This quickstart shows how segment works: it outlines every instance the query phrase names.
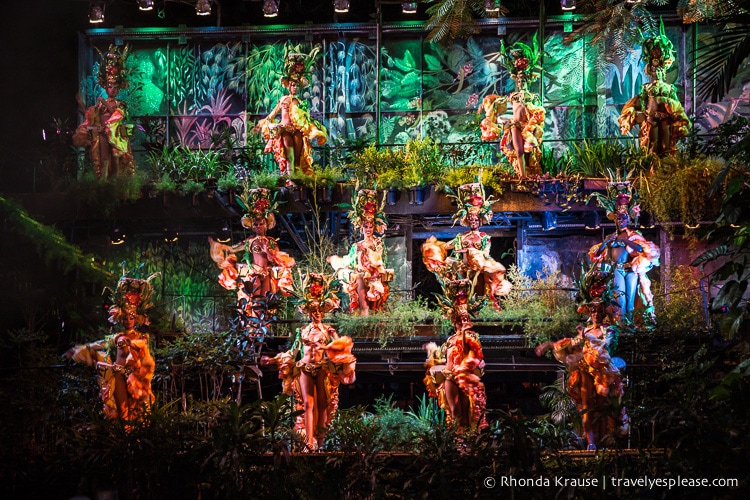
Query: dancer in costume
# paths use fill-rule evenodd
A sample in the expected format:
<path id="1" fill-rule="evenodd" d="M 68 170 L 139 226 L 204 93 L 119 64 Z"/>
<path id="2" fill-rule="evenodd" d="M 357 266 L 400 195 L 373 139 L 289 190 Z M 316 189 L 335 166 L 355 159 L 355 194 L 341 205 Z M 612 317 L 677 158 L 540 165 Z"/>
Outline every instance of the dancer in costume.
<path id="1" fill-rule="evenodd" d="M 259 121 L 253 131 L 260 131 L 266 143 L 265 152 L 272 152 L 279 166 L 282 175 L 291 176 L 298 166 L 307 175 L 313 174 L 312 141 L 316 141 L 317 145 L 322 146 L 327 140 L 327 131 L 321 123 L 311 118 L 306 104 L 297 97 L 297 91 L 309 84 L 310 69 L 321 47 L 315 46 L 310 54 L 291 53 L 285 54 L 284 75 L 281 79 L 281 85 L 289 90 L 289 94 L 281 98 L 268 116 Z M 280 120 L 277 124 L 274 119 L 280 112 Z"/>
<path id="2" fill-rule="evenodd" d="M 94 105 L 85 110 L 85 119 L 77 128 L 73 136 L 74 146 L 88 148 L 96 177 L 103 180 L 119 175 L 134 175 L 136 168 L 129 139 L 133 126 L 126 125 L 127 115 L 125 104 L 116 98 L 119 92 L 129 86 L 125 64 L 129 48 L 127 45 L 123 48 L 112 45 L 105 56 L 99 53 L 102 60 L 99 65 L 98 84 L 105 89 L 106 98 L 99 97 Z M 84 109 L 80 95 L 77 95 L 79 106 Z"/>
<path id="3" fill-rule="evenodd" d="M 624 319 L 632 320 L 637 293 L 644 308 L 644 315 L 651 322 L 655 321 L 653 306 L 653 294 L 651 290 L 651 282 L 647 274 L 653 267 L 660 264 L 660 248 L 655 244 L 645 239 L 640 232 L 630 228 L 631 216 L 637 220 L 640 209 L 636 197 L 625 191 L 619 191 L 617 187 L 610 184 L 607 196 L 595 193 L 600 205 L 607 210 L 608 217 L 615 222 L 616 232 L 610 235 L 602 243 L 592 246 L 588 254 L 591 261 L 598 265 L 602 272 L 607 272 L 610 268 L 615 268 L 614 285 L 618 295 L 617 299 Z"/>
<path id="4" fill-rule="evenodd" d="M 430 343 L 425 346 L 428 356 L 425 366 L 427 370 L 424 381 L 429 395 L 438 399 L 439 404 L 446 412 L 447 421 L 456 425 L 462 430 L 477 431 L 487 425 L 484 413 L 486 405 L 486 394 L 484 385 L 481 380 L 485 363 L 479 336 L 472 329 L 471 314 L 481 308 L 481 301 L 474 300 L 472 283 L 467 279 L 448 281 L 443 285 L 443 295 L 438 297 L 444 314 L 451 322 L 455 331 L 440 348 L 434 343 Z"/>
<path id="5" fill-rule="evenodd" d="M 350 337 L 338 335 L 333 327 L 322 322 L 325 314 L 339 307 L 340 301 L 335 293 L 335 284 L 332 278 L 322 274 L 310 273 L 303 279 L 301 292 L 294 293 L 301 312 L 309 317 L 310 323 L 297 331 L 292 348 L 271 358 L 261 357 L 261 365 L 274 364 L 279 367 L 279 377 L 282 381 L 284 394 L 294 395 L 298 410 L 304 410 L 295 427 L 304 437 L 307 451 L 315 451 L 322 445 L 328 428 L 338 408 L 338 393 L 340 383 L 351 384 L 355 381 L 356 358 L 351 354 L 353 342 Z"/>
<path id="6" fill-rule="evenodd" d="M 663 21 L 660 21 L 660 35 L 642 39 L 642 56 L 646 63 L 645 71 L 651 80 L 642 86 L 640 93 L 629 100 L 624 106 L 618 121 L 622 134 L 628 134 L 634 126 L 639 126 L 639 138 L 641 146 L 660 156 L 670 155 L 676 153 L 676 144 L 681 138 L 686 136 L 691 126 L 690 120 L 678 98 L 675 86 L 666 82 L 666 72 L 673 64 L 675 55 L 672 43 L 665 35 Z"/>
<path id="7" fill-rule="evenodd" d="M 66 357 L 80 363 L 95 367 L 99 372 L 101 392 L 105 415 L 109 418 L 120 418 L 127 421 L 137 420 L 149 409 L 154 400 L 151 384 L 155 368 L 155 363 L 149 349 L 149 336 L 137 328 L 148 324 L 147 310 L 153 305 L 150 301 L 153 291 L 150 281 L 160 273 L 151 274 L 146 280 L 128 277 L 124 269 L 113 296 L 113 304 L 109 310 L 109 320 L 115 327 L 116 333 L 101 341 L 73 347 L 65 353 Z"/>
<path id="8" fill-rule="evenodd" d="M 242 242 L 232 246 L 222 244 L 209 237 L 212 258 L 223 272 L 219 276 L 219 283 L 228 290 L 237 290 L 241 297 L 249 298 L 254 296 L 263 297 L 270 293 L 290 295 L 292 287 L 292 277 L 291 270 L 295 263 L 294 258 L 279 249 L 276 239 L 267 236 L 266 231 L 275 227 L 276 193 L 272 195 L 269 190 L 262 188 L 244 190 L 236 199 L 246 213 L 241 220 L 243 227 L 252 231 L 253 235 Z M 244 257 L 243 262 L 238 262 L 237 253 L 243 253 Z"/>
<path id="9" fill-rule="evenodd" d="M 612 358 L 610 354 L 615 350 L 619 333 L 617 326 L 610 323 L 617 312 L 616 304 L 613 299 L 612 276 L 592 268 L 579 282 L 581 304 L 578 311 L 591 314 L 586 325 L 577 326 L 578 336 L 571 338 L 565 338 L 555 342 L 546 342 L 536 347 L 536 353 L 539 357 L 551 348 L 556 359 L 565 365 L 568 371 L 567 390 L 582 416 L 582 426 L 588 450 L 596 450 L 606 435 L 612 433 L 616 427 L 621 432 L 625 431 L 628 419 L 624 407 L 619 410 L 619 423 L 615 422 L 606 408 L 612 398 L 620 398 L 623 393 L 620 369 L 624 367 L 624 362 L 619 358 Z"/>
<path id="10" fill-rule="evenodd" d="M 448 243 L 438 241 L 434 236 L 429 237 L 422 246 L 423 261 L 428 270 L 434 273 L 442 284 L 447 281 L 465 278 L 474 281 L 476 291 L 489 295 L 496 309 L 501 310 L 499 299 L 509 293 L 512 285 L 505 278 L 506 268 L 490 256 L 490 236 L 480 230 L 482 223 L 489 223 L 492 219 L 491 200 L 486 198 L 483 186 L 479 182 L 459 186 L 457 195 L 449 193 L 457 202 L 459 208 L 453 219 L 470 230 L 458 235 Z"/>
<path id="11" fill-rule="evenodd" d="M 545 112 L 538 95 L 528 90 L 528 84 L 539 77 L 538 69 L 539 51 L 535 33 L 531 47 L 521 42 L 516 42 L 507 51 L 501 42 L 501 63 L 509 72 L 516 85 L 516 90 L 507 96 L 488 95 L 483 99 L 480 109 L 486 115 L 480 124 L 482 141 L 494 141 L 500 139 L 500 148 L 507 157 L 519 177 L 541 174 L 540 160 L 542 155 L 541 146 L 545 116 Z M 509 102 L 513 116 L 509 119 L 501 118 L 508 108 Z"/>
<path id="12" fill-rule="evenodd" d="M 377 191 L 364 189 L 358 191 L 354 197 L 349 217 L 353 230 L 362 232 L 362 239 L 351 246 L 349 254 L 343 257 L 331 256 L 326 258 L 342 281 L 350 298 L 350 312 L 368 316 L 370 311 L 378 311 L 383 309 L 389 294 L 389 283 L 393 278 L 394 269 L 386 269 L 386 249 L 382 238 L 374 235 L 384 233 L 387 228 L 387 218 L 383 211 L 384 199 L 379 204 Z"/>

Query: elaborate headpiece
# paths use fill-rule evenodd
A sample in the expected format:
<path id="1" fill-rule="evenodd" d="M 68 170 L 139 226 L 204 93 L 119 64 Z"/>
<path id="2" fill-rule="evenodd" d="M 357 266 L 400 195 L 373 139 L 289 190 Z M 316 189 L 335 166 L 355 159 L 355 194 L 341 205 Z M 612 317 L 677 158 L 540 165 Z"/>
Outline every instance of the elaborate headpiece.
<path id="1" fill-rule="evenodd" d="M 368 221 L 373 222 L 375 233 L 383 233 L 387 228 L 388 223 L 387 218 L 383 210 L 385 202 L 385 192 L 378 201 L 378 192 L 370 189 L 360 189 L 353 196 L 351 209 L 348 216 L 352 225 L 355 229 L 359 229 Z"/>
<path id="2" fill-rule="evenodd" d="M 118 282 L 114 291 L 108 287 L 105 287 L 104 292 L 109 291 L 111 295 L 112 304 L 109 309 L 109 321 L 113 324 L 119 324 L 128 316 L 132 315 L 135 320 L 135 326 L 149 324 L 147 313 L 154 304 L 150 301 L 153 291 L 150 281 L 162 273 L 153 273 L 145 279 L 130 277 L 123 264 L 123 273 Z M 143 266 L 136 271 L 137 274 Z"/>
<path id="3" fill-rule="evenodd" d="M 535 33 L 532 40 L 532 46 L 527 45 L 523 42 L 517 41 L 506 50 L 503 40 L 501 41 L 500 56 L 500 64 L 510 72 L 511 77 L 516 81 L 518 86 L 522 86 L 523 82 L 531 82 L 537 79 L 540 75 L 538 63 L 540 55 L 537 38 L 537 34 Z"/>
<path id="4" fill-rule="evenodd" d="M 578 289 L 576 301 L 579 305 L 578 310 L 579 313 L 585 312 L 587 306 L 603 304 L 604 306 L 617 305 L 616 296 L 617 292 L 614 288 L 614 267 L 608 272 L 602 272 L 600 266 L 592 266 L 588 268 L 584 264 L 580 279 L 576 282 Z"/>
<path id="5" fill-rule="evenodd" d="M 254 221 L 259 218 L 265 219 L 267 224 L 268 229 L 275 227 L 275 218 L 274 213 L 277 209 L 278 203 L 276 200 L 277 192 L 272 193 L 268 189 L 262 188 L 257 188 L 253 189 L 245 189 L 241 195 L 237 196 L 238 203 L 245 212 L 241 220 L 242 226 L 251 230 Z"/>
<path id="6" fill-rule="evenodd" d="M 283 87 L 288 87 L 290 82 L 297 82 L 299 86 L 303 87 L 309 85 L 309 76 L 311 72 L 311 68 L 317 55 L 321 48 L 319 45 L 315 45 L 309 54 L 294 52 L 287 52 L 290 47 L 285 47 L 285 51 L 283 73 L 283 75 L 280 80 Z"/>
<path id="7" fill-rule="evenodd" d="M 301 290 L 295 290 L 293 302 L 299 307 L 301 312 L 307 314 L 313 309 L 317 308 L 320 312 L 325 313 L 335 310 L 340 307 L 340 298 L 336 295 L 337 285 L 337 280 L 332 276 L 320 273 L 309 273 L 306 275 L 302 276 L 301 286 Z"/>
<path id="8" fill-rule="evenodd" d="M 632 219 L 633 223 L 637 225 L 640 212 L 640 205 L 638 201 L 639 197 L 637 191 L 628 181 L 622 182 L 615 182 L 609 181 L 606 194 L 597 193 L 597 192 L 591 194 L 587 201 L 592 198 L 596 198 L 599 205 L 606 210 L 608 219 L 615 221 L 620 214 L 626 214 Z"/>
<path id="9" fill-rule="evenodd" d="M 641 33 L 642 43 L 642 59 L 646 62 L 645 73 L 651 77 L 657 77 L 662 79 L 667 70 L 672 66 L 675 58 L 675 51 L 672 43 L 665 34 L 663 19 L 661 19 L 659 33 L 657 36 L 645 37 Z"/>
<path id="10" fill-rule="evenodd" d="M 448 195 L 456 200 L 458 207 L 458 211 L 453 215 L 454 223 L 457 221 L 463 226 L 468 227 L 467 215 L 474 214 L 478 215 L 481 223 L 486 224 L 491 222 L 493 214 L 491 207 L 494 200 L 490 197 L 486 197 L 483 185 L 479 182 L 465 184 L 458 187 L 456 195 L 448 188 Z"/>
<path id="11" fill-rule="evenodd" d="M 474 285 L 472 281 L 467 279 L 459 279 L 457 280 L 447 280 L 441 284 L 443 293 L 436 295 L 444 317 L 450 320 L 455 324 L 460 320 L 463 313 L 467 313 L 471 317 L 475 315 L 482 307 L 485 303 L 485 299 L 478 299 L 474 292 Z"/>
<path id="12" fill-rule="evenodd" d="M 110 45 L 106 56 L 97 48 L 99 54 L 101 59 L 97 79 L 100 86 L 104 88 L 113 85 L 121 89 L 126 89 L 129 85 L 129 80 L 128 78 L 129 72 L 126 67 L 126 61 L 129 50 L 129 46 L 125 44 L 124 48 L 114 45 Z"/>

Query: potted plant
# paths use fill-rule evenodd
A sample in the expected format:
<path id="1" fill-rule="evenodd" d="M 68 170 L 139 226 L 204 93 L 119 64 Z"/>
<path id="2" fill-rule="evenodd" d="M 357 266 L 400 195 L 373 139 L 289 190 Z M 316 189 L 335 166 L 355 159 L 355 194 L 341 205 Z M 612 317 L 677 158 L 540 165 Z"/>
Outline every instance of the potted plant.
<path id="1" fill-rule="evenodd" d="M 398 195 L 400 191 L 404 186 L 403 176 L 401 171 L 397 169 L 387 169 L 377 175 L 377 187 L 387 191 L 386 199 L 386 203 L 391 206 L 396 204 L 398 200 Z"/>
<path id="2" fill-rule="evenodd" d="M 445 163 L 441 149 L 435 141 L 428 137 L 424 139 L 411 139 L 405 145 L 403 154 L 404 162 L 404 186 L 410 190 L 410 203 L 420 205 L 424 202 L 425 187 L 431 182 L 436 182 L 441 178 L 445 170 Z"/>

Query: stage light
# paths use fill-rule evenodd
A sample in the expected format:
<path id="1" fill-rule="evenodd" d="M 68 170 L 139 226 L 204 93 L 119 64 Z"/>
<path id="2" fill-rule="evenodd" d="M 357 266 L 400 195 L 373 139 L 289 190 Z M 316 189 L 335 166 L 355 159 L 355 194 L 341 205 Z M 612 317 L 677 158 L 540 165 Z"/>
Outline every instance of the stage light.
<path id="1" fill-rule="evenodd" d="M 89 4 L 89 9 L 88 18 L 90 23 L 94 24 L 103 23 L 104 19 L 105 5 L 103 1 L 97 0 L 92 0 Z"/>
<path id="2" fill-rule="evenodd" d="M 655 223 L 654 218 L 649 212 L 645 212 L 640 214 L 639 219 L 639 228 L 655 228 Z"/>
<path id="3" fill-rule="evenodd" d="M 197 0 L 195 7 L 196 11 L 196 15 L 201 16 L 207 16 L 211 14 L 211 0 Z"/>
<path id="4" fill-rule="evenodd" d="M 586 229 L 595 230 L 600 228 L 600 214 L 596 211 L 592 211 L 586 213 L 583 218 L 584 224 Z"/>
<path id="5" fill-rule="evenodd" d="M 500 8 L 500 0 L 486 0 L 485 5 L 485 12 L 488 13 L 495 13 L 499 12 Z"/>
<path id="6" fill-rule="evenodd" d="M 334 7 L 334 11 L 337 13 L 348 13 L 349 11 L 350 5 L 350 1 L 348 0 L 335 0 L 333 1 Z"/>
<path id="7" fill-rule="evenodd" d="M 166 243 L 172 243 L 177 242 L 179 238 L 179 233 L 177 229 L 171 228 L 164 228 L 163 233 L 163 238 Z"/>
<path id="8" fill-rule="evenodd" d="M 557 213 L 547 211 L 542 213 L 542 219 L 541 223 L 543 231 L 548 231 L 557 228 Z"/>
<path id="9" fill-rule="evenodd" d="M 125 231 L 122 228 L 116 227 L 110 232 L 110 241 L 112 245 L 119 245 L 125 242 L 127 236 Z"/>
<path id="10" fill-rule="evenodd" d="M 278 14 L 280 0 L 263 0 L 263 4 L 262 8 L 264 17 L 276 17 Z"/>
<path id="11" fill-rule="evenodd" d="M 216 241 L 222 243 L 227 243 L 231 241 L 232 232 L 228 224 L 224 224 L 220 230 L 216 234 Z"/>
<path id="12" fill-rule="evenodd" d="M 144 11 L 148 11 L 153 10 L 154 6 L 154 1 L 152 0 L 137 0 L 139 10 Z"/>
<path id="13" fill-rule="evenodd" d="M 564 11 L 568 11 L 575 10 L 576 8 L 576 0 L 561 0 L 561 9 Z"/>
<path id="14" fill-rule="evenodd" d="M 413 14 L 417 12 L 417 2 L 402 2 L 402 13 L 407 14 Z"/>

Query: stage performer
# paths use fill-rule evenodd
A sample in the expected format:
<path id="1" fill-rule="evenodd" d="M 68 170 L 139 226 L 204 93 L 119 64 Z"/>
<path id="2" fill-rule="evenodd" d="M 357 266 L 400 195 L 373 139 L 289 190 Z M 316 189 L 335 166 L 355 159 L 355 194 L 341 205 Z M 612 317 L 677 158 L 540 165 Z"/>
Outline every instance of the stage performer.
<path id="1" fill-rule="evenodd" d="M 356 193 L 352 202 L 352 208 L 348 214 L 353 231 L 361 231 L 363 238 L 351 246 L 349 254 L 343 257 L 331 256 L 326 258 L 344 284 L 350 299 L 350 312 L 364 316 L 372 312 L 383 310 L 389 294 L 389 283 L 393 278 L 394 270 L 386 268 L 386 248 L 382 238 L 374 234 L 383 234 L 387 228 L 387 218 L 383 211 L 384 199 L 379 204 L 377 191 L 363 189 Z"/>
<path id="2" fill-rule="evenodd" d="M 539 96 L 528 89 L 528 84 L 539 78 L 538 66 L 539 54 L 536 33 L 531 46 L 518 41 L 507 50 L 501 41 L 500 62 L 509 72 L 511 77 L 515 82 L 516 90 L 507 96 L 488 95 L 483 99 L 480 110 L 485 116 L 480 125 L 482 141 L 494 141 L 500 139 L 500 147 L 519 177 L 539 175 L 541 171 L 540 163 L 542 154 L 541 148 L 545 116 L 545 111 L 541 104 Z M 501 116 L 507 112 L 509 102 L 512 113 L 511 119 L 505 119 Z"/>
<path id="3" fill-rule="evenodd" d="M 440 348 L 434 343 L 430 343 L 425 346 L 428 356 L 425 366 L 427 370 L 424 380 L 429 396 L 437 398 L 440 405 L 446 412 L 447 422 L 455 425 L 462 431 L 477 431 L 487 425 L 484 413 L 486 405 L 486 394 L 484 385 L 481 380 L 485 364 L 482 348 L 478 334 L 472 330 L 471 313 L 481 308 L 481 301 L 477 302 L 472 296 L 473 286 L 469 280 L 462 279 L 446 282 L 443 287 L 443 295 L 438 297 L 444 314 L 451 322 L 455 331 Z"/>
<path id="4" fill-rule="evenodd" d="M 248 297 L 265 297 L 268 293 L 290 295 L 292 287 L 292 277 L 291 270 L 295 264 L 295 259 L 287 253 L 280 250 L 276 239 L 266 235 L 267 230 L 275 227 L 276 194 L 264 188 L 244 189 L 236 199 L 246 213 L 240 221 L 244 228 L 250 230 L 253 234 L 238 244 L 231 246 L 222 244 L 209 237 L 212 258 L 223 272 L 219 276 L 219 283 L 228 290 L 238 289 L 238 293 Z M 243 260 L 238 262 L 237 253 L 243 253 Z"/>
<path id="5" fill-rule="evenodd" d="M 105 57 L 100 51 L 101 60 L 99 67 L 98 84 L 105 89 L 106 98 L 99 97 L 94 105 L 85 110 L 85 119 L 77 128 L 73 136 L 74 146 L 89 148 L 89 155 L 92 161 L 95 174 L 98 179 L 107 180 L 118 175 L 135 175 L 136 167 L 129 138 L 132 134 L 132 125 L 127 124 L 127 110 L 125 104 L 116 98 L 119 92 L 129 86 L 126 62 L 129 46 L 122 47 L 111 45 Z M 83 112 L 84 107 L 80 94 L 76 97 Z"/>
<path id="6" fill-rule="evenodd" d="M 428 270 L 434 273 L 440 282 L 464 278 L 472 281 L 480 295 L 489 295 L 496 309 L 501 310 L 500 298 L 507 295 L 511 288 L 510 282 L 505 279 L 506 268 L 490 256 L 490 236 L 479 230 L 482 224 L 491 222 L 493 213 L 491 207 L 493 200 L 486 197 L 482 183 L 464 184 L 458 188 L 457 194 L 449 193 L 457 201 L 458 209 L 453 219 L 470 230 L 459 234 L 449 242 L 440 242 L 433 236 L 429 237 L 422 246 L 423 261 Z"/>
<path id="7" fill-rule="evenodd" d="M 581 304 L 578 311 L 590 313 L 586 326 L 581 325 L 577 326 L 578 336 L 571 338 L 564 338 L 555 342 L 546 342 L 536 347 L 536 353 L 539 357 L 551 348 L 556 359 L 565 365 L 568 371 L 567 390 L 581 415 L 583 433 L 586 440 L 587 450 L 595 450 L 600 447 L 603 439 L 615 431 L 625 433 L 630 422 L 623 406 L 613 412 L 607 410 L 611 400 L 619 407 L 623 389 L 620 370 L 626 364 L 619 358 L 612 358 L 611 353 L 615 350 L 620 331 L 616 324 L 611 323 L 618 310 L 612 296 L 614 292 L 611 287 L 612 276 L 592 268 L 581 280 Z"/>
<path id="8" fill-rule="evenodd" d="M 661 157 L 676 154 L 676 143 L 690 131 L 691 123 L 678 97 L 675 86 L 666 82 L 666 72 L 673 64 L 675 55 L 672 42 L 665 35 L 663 21 L 661 21 L 659 36 L 642 39 L 642 57 L 646 62 L 645 73 L 651 80 L 642 86 L 640 93 L 629 100 L 624 106 L 618 121 L 622 134 L 629 134 L 632 128 L 638 125 L 640 146 Z"/>
<path id="9" fill-rule="evenodd" d="M 66 358 L 97 368 L 101 390 L 100 394 L 104 405 L 104 412 L 107 417 L 113 419 L 118 418 L 128 421 L 137 420 L 147 412 L 154 400 L 151 384 L 155 368 L 155 363 L 150 351 L 148 334 L 138 329 L 149 323 L 147 312 L 153 305 L 150 301 L 153 291 L 150 281 L 160 274 L 155 272 L 146 279 L 130 278 L 123 268 L 123 273 L 113 294 L 113 304 L 109 309 L 109 319 L 117 332 L 101 341 L 75 346 L 65 353 Z"/>
<path id="10" fill-rule="evenodd" d="M 260 131 L 266 143 L 265 152 L 272 152 L 282 175 L 290 176 L 299 168 L 307 175 L 313 174 L 312 141 L 321 147 L 327 140 L 327 131 L 320 122 L 311 118 L 306 105 L 297 95 L 298 90 L 308 85 L 310 69 L 321 47 L 315 46 L 310 54 L 290 53 L 285 54 L 284 73 L 280 80 L 283 87 L 289 89 L 289 94 L 281 98 L 268 116 L 258 122 L 253 131 Z M 280 120 L 277 124 L 274 119 L 280 112 Z"/>
<path id="11" fill-rule="evenodd" d="M 637 294 L 644 308 L 644 318 L 653 323 L 655 319 L 653 304 L 653 294 L 651 290 L 651 282 L 647 274 L 653 267 L 660 265 L 660 248 L 655 244 L 645 239 L 640 232 L 630 228 L 631 216 L 637 220 L 640 208 L 635 199 L 630 193 L 610 187 L 607 196 L 596 194 L 600 204 L 607 210 L 608 217 L 615 222 L 616 231 L 601 243 L 591 247 L 588 254 L 591 261 L 599 266 L 600 271 L 605 272 L 614 267 L 614 284 L 623 320 L 632 320 L 635 307 L 635 299 Z"/>
<path id="12" fill-rule="evenodd" d="M 340 301 L 335 293 L 335 284 L 333 278 L 322 274 L 310 273 L 303 278 L 301 291 L 295 294 L 300 311 L 308 317 L 311 323 L 297 330 L 295 339 L 290 350 L 279 354 L 272 358 L 262 356 L 261 365 L 274 364 L 278 366 L 284 393 L 294 396 L 297 409 L 305 412 L 298 418 L 295 428 L 304 438 L 306 451 L 317 451 L 323 444 L 327 430 L 334 417 L 338 407 L 339 384 L 352 384 L 355 380 L 356 358 L 351 353 L 353 342 L 349 336 L 339 336 L 333 327 L 322 322 L 325 314 L 339 307 Z"/>

